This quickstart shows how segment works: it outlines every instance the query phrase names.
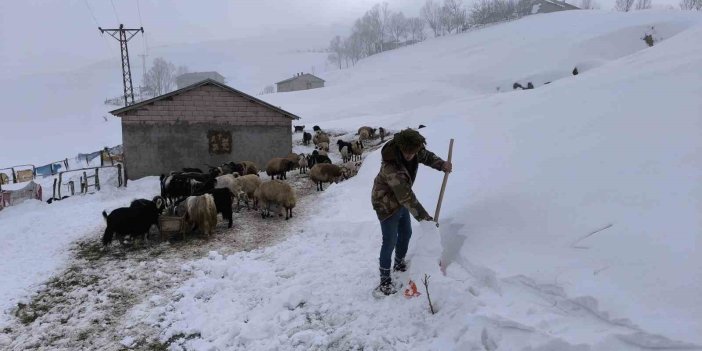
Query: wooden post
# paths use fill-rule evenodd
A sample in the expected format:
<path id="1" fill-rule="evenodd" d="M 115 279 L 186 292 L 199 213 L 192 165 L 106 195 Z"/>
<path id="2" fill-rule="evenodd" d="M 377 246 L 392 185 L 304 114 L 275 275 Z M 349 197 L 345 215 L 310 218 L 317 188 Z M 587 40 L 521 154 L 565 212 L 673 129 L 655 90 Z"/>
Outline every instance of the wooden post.
<path id="1" fill-rule="evenodd" d="M 123 185 L 122 174 L 122 165 L 118 163 L 117 165 L 118 179 L 118 187 L 120 187 Z"/>
<path id="2" fill-rule="evenodd" d="M 439 216 L 442 202 L 447 182 L 449 174 L 449 172 L 445 172 L 440 192 L 436 209 L 434 218 L 437 228 L 439 225 Z M 450 139 L 449 152 L 447 161 L 451 163 L 452 155 L 452 151 L 454 139 Z"/>
<path id="3" fill-rule="evenodd" d="M 61 187 L 63 186 L 62 179 L 63 172 L 61 172 L 59 173 L 58 182 L 58 197 L 60 200 L 61 196 Z"/>
<path id="4" fill-rule="evenodd" d="M 53 185 L 52 197 L 55 198 L 56 198 L 56 193 L 57 183 L 58 179 L 56 178 L 54 178 Z"/>
<path id="5" fill-rule="evenodd" d="M 95 168 L 95 185 L 96 191 L 100 191 L 99 173 L 99 168 Z"/>

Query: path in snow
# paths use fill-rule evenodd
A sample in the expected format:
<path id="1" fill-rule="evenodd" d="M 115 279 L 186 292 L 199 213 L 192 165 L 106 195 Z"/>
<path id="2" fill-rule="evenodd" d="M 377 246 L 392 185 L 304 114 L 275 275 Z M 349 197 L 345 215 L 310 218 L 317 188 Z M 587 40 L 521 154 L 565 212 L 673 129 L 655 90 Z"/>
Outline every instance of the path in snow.
<path id="1" fill-rule="evenodd" d="M 37 293 L 28 304 L 22 305 L 15 311 L 16 321 L 0 333 L 0 348 L 21 349 L 45 348 L 55 350 L 97 349 L 106 350 L 117 350 L 125 348 L 122 343 L 138 347 L 158 347 L 153 338 L 159 335 L 159 331 L 148 325 L 124 325 L 123 316 L 131 307 L 147 298 L 152 300 L 169 290 L 178 286 L 192 274 L 180 268 L 184 263 L 207 256 L 210 251 L 229 254 L 239 251 L 248 251 L 277 243 L 295 230 L 301 214 L 308 212 L 312 206 L 315 190 L 307 175 L 299 175 L 297 170 L 287 175 L 298 196 L 298 203 L 293 213 L 295 217 L 287 222 L 283 218 L 261 219 L 259 212 L 242 208 L 241 213 L 234 213 L 234 227 L 228 230 L 225 221 L 219 221 L 215 236 L 209 240 L 197 238 L 171 244 L 161 244 L 145 248 L 123 249 L 114 243 L 108 253 L 102 252 L 99 240 L 102 233 L 95 233 L 94 240 L 76 243 L 75 249 L 75 260 L 65 272 L 49 281 L 44 289 Z M 141 335 L 142 339 L 122 340 L 124 334 Z"/>

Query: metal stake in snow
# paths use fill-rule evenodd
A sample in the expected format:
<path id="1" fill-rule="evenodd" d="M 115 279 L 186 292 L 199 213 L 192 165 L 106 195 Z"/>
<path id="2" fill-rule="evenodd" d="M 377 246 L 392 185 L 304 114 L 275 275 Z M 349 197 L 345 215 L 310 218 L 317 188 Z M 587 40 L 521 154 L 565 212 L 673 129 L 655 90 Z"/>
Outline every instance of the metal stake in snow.
<path id="1" fill-rule="evenodd" d="M 439 216 L 442 202 L 447 182 L 449 174 L 449 172 L 445 172 L 440 192 L 437 205 L 435 212 L 434 220 L 438 229 L 439 226 Z M 450 139 L 449 149 L 447 161 L 451 163 L 452 155 L 452 151 L 454 139 Z"/>

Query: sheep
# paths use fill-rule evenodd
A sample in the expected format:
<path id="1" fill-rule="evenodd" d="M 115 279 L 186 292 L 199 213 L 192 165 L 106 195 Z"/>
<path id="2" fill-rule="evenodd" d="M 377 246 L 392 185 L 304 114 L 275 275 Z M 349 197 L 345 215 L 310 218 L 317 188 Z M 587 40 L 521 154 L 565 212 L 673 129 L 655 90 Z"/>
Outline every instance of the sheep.
<path id="1" fill-rule="evenodd" d="M 320 142 L 317 146 L 318 149 L 327 152 L 329 151 L 329 143 L 327 142 Z"/>
<path id="2" fill-rule="evenodd" d="M 298 163 L 299 159 L 299 155 L 295 153 L 289 153 L 285 158 L 291 161 L 292 163 L 292 165 L 290 169 L 291 170 L 297 169 L 299 165 Z"/>
<path id="3" fill-rule="evenodd" d="M 312 139 L 312 137 L 311 133 L 305 132 L 303 132 L 303 144 L 305 145 L 309 145 L 309 143 Z"/>
<path id="4" fill-rule="evenodd" d="M 301 154 L 300 158 L 298 161 L 299 169 L 299 174 L 306 173 L 308 166 L 308 161 L 304 154 Z"/>
<path id="5" fill-rule="evenodd" d="M 345 162 L 350 161 L 350 155 L 349 148 L 348 146 L 344 146 L 341 150 L 340 152 L 342 157 L 342 162 Z"/>
<path id="6" fill-rule="evenodd" d="M 348 178 L 355 176 L 358 172 L 362 164 L 362 162 L 358 161 L 349 161 L 342 164 L 341 165 L 342 168 L 346 170 L 346 174 Z"/>
<path id="7" fill-rule="evenodd" d="M 107 225 L 102 237 L 102 242 L 103 246 L 109 246 L 113 239 L 113 235 L 116 234 L 117 239 L 122 243 L 125 236 L 142 236 L 146 239 L 151 226 L 158 223 L 158 218 L 163 208 L 164 204 L 163 198 L 156 196 L 153 200 L 139 199 L 133 201 L 128 207 L 117 208 L 108 215 L 106 211 L 101 212 Z"/>
<path id="8" fill-rule="evenodd" d="M 359 141 L 355 141 L 352 145 L 351 152 L 354 160 L 359 160 L 362 158 L 363 146 L 361 142 Z"/>
<path id="9" fill-rule="evenodd" d="M 329 136 L 326 134 L 322 133 L 318 133 L 314 135 L 312 139 L 314 145 L 318 145 L 320 143 L 326 142 L 327 144 L 328 145 L 330 141 Z"/>
<path id="10" fill-rule="evenodd" d="M 328 158 L 328 152 L 324 150 L 319 148 L 315 148 L 315 152 L 316 151 L 318 155 L 323 156 L 327 156 Z"/>
<path id="11" fill-rule="evenodd" d="M 213 232 L 217 222 L 217 211 L 213 196 L 208 194 L 197 196 L 191 196 L 186 199 L 186 212 L 184 218 L 186 222 L 200 228 L 203 234 L 209 238 Z"/>
<path id="12" fill-rule="evenodd" d="M 359 138 L 362 142 L 366 140 L 370 140 L 376 137 L 375 136 L 376 129 L 366 126 L 364 126 L 359 128 L 358 132 Z"/>
<path id="13" fill-rule="evenodd" d="M 386 132 L 384 128 L 383 127 L 379 127 L 378 129 L 380 138 L 381 139 L 381 143 L 383 143 L 386 135 Z"/>
<path id="14" fill-rule="evenodd" d="M 344 141 L 340 139 L 338 140 L 337 141 L 337 145 L 340 153 L 344 146 L 347 146 L 349 151 L 350 150 L 351 150 L 352 145 L 350 144 L 352 143 Z"/>
<path id="15" fill-rule="evenodd" d="M 324 164 L 320 163 L 312 167 L 310 171 L 310 179 L 315 182 L 317 186 L 316 191 L 323 191 L 323 183 L 338 182 L 342 177 L 345 178 L 346 174 L 342 168 L 336 165 L 332 164 Z"/>
<path id="16" fill-rule="evenodd" d="M 285 158 L 273 158 L 267 163 L 266 170 L 267 175 L 271 176 L 271 179 L 274 179 L 274 176 L 278 176 L 280 180 L 281 179 L 287 179 L 286 174 L 289 170 L 290 171 L 293 165 L 293 161 Z"/>
<path id="17" fill-rule="evenodd" d="M 261 182 L 260 177 L 256 174 L 250 174 L 238 178 L 237 181 L 238 182 L 237 205 L 238 209 L 242 200 L 246 203 L 247 209 L 249 209 L 249 200 L 251 199 L 255 200 L 254 195 L 255 190 L 260 186 Z M 239 194 L 243 192 L 243 197 Z M 255 208 L 255 202 L 254 205 Z"/>
<path id="18" fill-rule="evenodd" d="M 293 217 L 292 210 L 296 204 L 296 196 L 291 186 L 283 181 L 277 180 L 270 180 L 262 183 L 255 192 L 255 197 L 260 205 L 262 218 L 270 217 L 270 209 L 272 205 L 277 205 L 285 209 L 285 219 L 287 220 Z"/>
<path id="19" fill-rule="evenodd" d="M 243 167 L 243 173 L 240 175 L 256 174 L 260 173 L 259 172 L 259 168 L 257 164 L 255 162 L 251 161 L 241 161 L 240 163 Z"/>
<path id="20" fill-rule="evenodd" d="M 305 127 L 305 125 L 297 126 L 296 124 L 294 127 L 294 132 L 303 132 Z"/>

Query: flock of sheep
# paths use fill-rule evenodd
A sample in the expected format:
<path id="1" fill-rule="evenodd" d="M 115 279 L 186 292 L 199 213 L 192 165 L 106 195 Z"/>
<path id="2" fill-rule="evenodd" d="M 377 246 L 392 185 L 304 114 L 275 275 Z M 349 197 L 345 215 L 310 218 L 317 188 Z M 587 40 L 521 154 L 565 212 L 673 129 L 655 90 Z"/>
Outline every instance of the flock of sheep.
<path id="1" fill-rule="evenodd" d="M 272 179 L 265 181 L 260 178 L 258 166 L 254 162 L 246 161 L 225 163 L 218 167 L 210 167 L 207 173 L 197 168 L 185 168 L 181 171 L 174 171 L 160 177 L 161 194 L 151 200 L 143 199 L 134 200 L 129 206 L 113 210 L 109 215 L 103 211 L 107 225 L 102 240 L 103 245 L 108 246 L 115 236 L 122 243 L 127 236 L 131 238 L 146 238 L 152 225 L 159 225 L 159 216 L 164 214 L 181 217 L 189 231 L 198 228 L 207 237 L 211 236 L 217 224 L 217 214 L 221 213 L 231 229 L 233 222 L 232 213 L 235 202 L 237 210 L 244 204 L 249 208 L 260 209 L 262 218 L 272 217 L 271 210 L 277 208 L 281 217 L 284 209 L 286 221 L 293 216 L 292 211 L 297 201 L 294 189 L 286 181 L 288 172 L 298 169 L 300 174 L 309 172 L 309 178 L 315 183 L 317 191 L 322 191 L 324 183 L 339 182 L 355 175 L 358 171 L 365 143 L 375 138 L 377 130 L 382 142 L 387 134 L 383 128 L 377 129 L 365 126 L 358 129 L 358 139 L 348 143 L 340 139 L 336 143 L 343 162 L 339 165 L 333 164 L 328 155 L 331 137 L 317 126 L 313 128 L 314 135 L 304 131 L 304 126 L 295 126 L 295 131 L 303 132 L 303 145 L 309 145 L 310 140 L 315 146 L 315 150 L 306 155 L 292 153 L 285 157 L 273 158 L 266 163 L 265 172 Z"/>

